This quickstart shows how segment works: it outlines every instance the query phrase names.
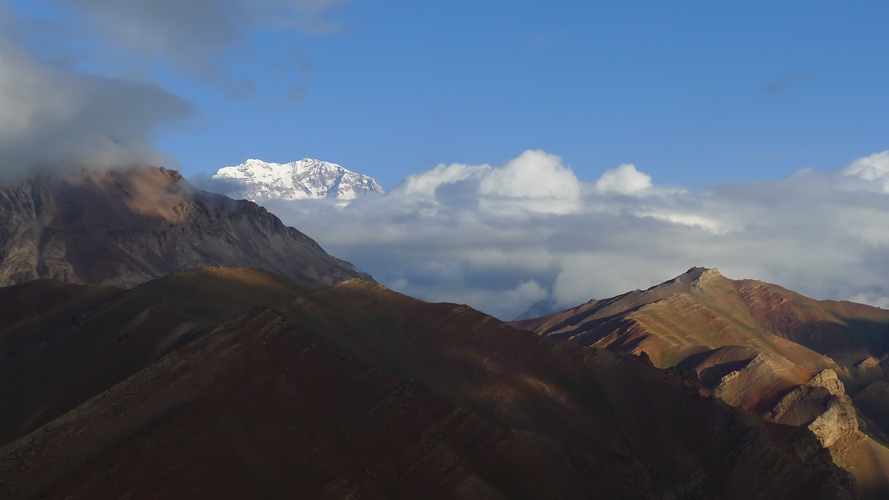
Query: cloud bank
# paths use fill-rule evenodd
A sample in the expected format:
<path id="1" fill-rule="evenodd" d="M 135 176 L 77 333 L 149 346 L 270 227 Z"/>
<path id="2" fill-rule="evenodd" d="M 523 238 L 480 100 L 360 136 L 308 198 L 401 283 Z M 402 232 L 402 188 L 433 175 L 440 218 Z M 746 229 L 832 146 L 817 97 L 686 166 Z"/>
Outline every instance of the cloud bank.
<path id="1" fill-rule="evenodd" d="M 783 179 L 766 182 L 716 186 L 700 192 L 659 184 L 635 166 L 627 163 L 606 171 L 594 182 L 580 182 L 558 156 L 541 151 L 528 151 L 501 166 L 446 164 L 409 177 L 385 196 L 366 196 L 343 208 L 323 201 L 267 202 L 267 206 L 287 222 L 317 239 L 329 252 L 353 262 L 391 288 L 427 300 L 466 303 L 498 317 L 510 319 L 538 301 L 551 299 L 564 308 L 595 298 L 604 298 L 665 281 L 693 266 L 718 267 L 725 276 L 766 280 L 819 299 L 849 299 L 881 306 L 889 306 L 889 156 L 889 151 L 861 158 L 834 172 L 805 169 Z"/>

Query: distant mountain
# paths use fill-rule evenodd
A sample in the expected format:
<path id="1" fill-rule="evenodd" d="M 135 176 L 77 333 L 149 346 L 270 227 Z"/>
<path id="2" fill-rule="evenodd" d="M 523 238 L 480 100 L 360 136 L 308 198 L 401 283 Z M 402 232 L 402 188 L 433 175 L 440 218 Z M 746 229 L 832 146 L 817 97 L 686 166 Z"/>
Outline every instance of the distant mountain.
<path id="1" fill-rule="evenodd" d="M 560 311 L 561 310 L 557 305 L 555 301 L 552 297 L 548 298 L 533 304 L 521 314 L 512 320 L 515 321 L 533 319 L 549 315 Z"/>
<path id="2" fill-rule="evenodd" d="M 889 311 L 846 301 L 817 301 L 778 286 L 754 280 L 732 280 L 721 275 L 718 270 L 696 267 L 673 279 L 643 291 L 637 290 L 607 299 L 593 300 L 574 308 L 539 318 L 511 322 L 515 326 L 554 338 L 571 339 L 584 345 L 639 354 L 644 351 L 658 367 L 673 367 L 691 354 L 739 343 L 753 346 L 761 351 L 777 352 L 817 369 L 834 362 L 848 370 L 867 358 L 889 352 Z M 793 354 L 786 346 L 793 341 Z"/>
<path id="3" fill-rule="evenodd" d="M 374 192 L 383 194 L 383 189 L 374 179 L 368 176 L 352 172 L 339 165 L 314 159 L 306 159 L 284 164 L 273 163 L 255 159 L 250 159 L 240 165 L 221 168 L 211 177 L 211 181 L 225 181 L 238 185 L 239 190 L 232 190 L 226 193 L 232 196 L 242 196 L 246 199 L 255 202 L 273 199 L 292 200 L 332 198 L 342 200 L 352 200 L 362 195 Z"/>
<path id="4" fill-rule="evenodd" d="M 805 426 L 775 424 L 701 395 L 694 376 L 651 366 L 644 358 L 556 341 L 514 329 L 465 305 L 424 303 L 369 282 L 352 280 L 324 289 L 309 289 L 256 269 L 203 268 L 175 274 L 127 291 L 38 280 L 0 290 L 0 382 L 0 416 L 0 483 L 4 498 L 416 498 L 593 498 L 852 499 L 862 490 L 884 499 L 882 484 L 861 483 L 834 464 L 831 454 Z"/>
<path id="5" fill-rule="evenodd" d="M 81 170 L 42 175 L 14 185 L 0 186 L 0 287 L 45 277 L 72 283 L 112 285 L 127 288 L 174 272 L 201 266 L 253 266 L 285 276 L 301 284 L 323 286 L 354 278 L 373 279 L 350 264 L 329 255 L 313 240 L 296 229 L 286 226 L 275 216 L 253 202 L 236 200 L 194 188 L 175 171 L 161 168 L 144 168 L 125 170 L 100 171 Z"/>

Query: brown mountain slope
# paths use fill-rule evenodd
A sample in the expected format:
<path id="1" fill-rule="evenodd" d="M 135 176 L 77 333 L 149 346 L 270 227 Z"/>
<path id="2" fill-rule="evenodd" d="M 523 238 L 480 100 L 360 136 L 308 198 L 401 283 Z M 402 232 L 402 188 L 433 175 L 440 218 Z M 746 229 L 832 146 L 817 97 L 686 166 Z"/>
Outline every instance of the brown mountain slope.
<path id="1" fill-rule="evenodd" d="M 225 321 L 41 428 L 0 448 L 0 482 L 10 497 L 150 497 L 467 498 L 856 498 L 855 481 L 835 466 L 813 432 L 799 426 L 772 424 L 700 394 L 694 379 L 648 365 L 639 358 L 547 339 L 517 330 L 465 306 L 423 303 L 370 283 L 354 280 L 323 290 L 296 289 L 276 307 L 254 309 Z M 205 294 L 222 289 L 232 296 L 249 296 L 266 287 L 255 279 L 211 270 L 189 272 L 187 293 L 198 304 L 220 303 Z M 142 285 L 157 287 L 156 298 L 161 301 L 182 285 L 176 276 Z M 148 326 L 139 336 L 163 337 Z M 106 309 L 98 307 L 90 318 L 98 322 Z M 273 289 L 266 297 L 279 298 L 287 294 Z M 147 341 L 142 349 L 153 352 L 157 345 Z M 123 293 L 111 296 L 110 302 L 123 301 Z M 175 327 L 158 323 L 161 333 Z M 173 313 L 160 307 L 157 317 Z"/>
<path id="2" fill-rule="evenodd" d="M 67 284 L 48 280 L 39 280 L 0 289 L 0 402 L 0 444 L 22 436 L 66 412 L 98 393 L 137 372 L 226 319 L 260 305 L 272 306 L 296 298 L 307 289 L 279 276 L 255 269 L 208 268 L 180 273 L 144 284 L 130 290 Z"/>
<path id="3" fill-rule="evenodd" d="M 511 323 L 550 338 L 571 339 L 583 345 L 647 355 L 656 365 L 694 372 L 700 378 L 705 394 L 713 395 L 730 404 L 779 423 L 808 426 L 832 452 L 835 461 L 854 474 L 867 491 L 889 491 L 889 450 L 885 447 L 889 433 L 889 411 L 885 411 L 884 397 L 887 339 L 889 335 L 889 311 L 850 302 L 816 301 L 774 285 L 751 280 L 729 280 L 714 270 L 695 268 L 674 279 L 644 291 L 636 291 L 609 299 L 590 302 L 550 316 Z"/>
<path id="4" fill-rule="evenodd" d="M 733 280 L 723 277 L 716 269 L 692 268 L 685 274 L 644 291 L 639 290 L 609 299 L 592 301 L 572 309 L 541 318 L 512 322 L 513 326 L 556 338 L 572 338 L 582 344 L 639 353 L 644 350 L 658 366 L 672 366 L 703 348 L 710 349 L 731 345 L 750 345 L 764 352 L 776 352 L 802 366 L 815 369 L 824 367 L 830 362 L 817 354 L 825 355 L 847 369 L 869 357 L 881 355 L 889 349 L 889 311 L 850 302 L 816 301 L 775 285 L 751 280 Z M 784 341 L 785 339 L 808 349 L 802 350 Z"/>
<path id="5" fill-rule="evenodd" d="M 372 279 L 348 263 L 330 256 L 313 240 L 297 230 L 286 226 L 276 217 L 252 202 L 235 200 L 193 188 L 177 172 L 160 168 L 143 168 L 130 170 L 62 172 L 43 176 L 15 185 L 0 187 L 0 285 L 16 284 L 39 278 L 50 278 L 68 282 L 110 285 L 128 288 L 151 279 L 199 266 L 253 266 L 283 275 L 301 284 L 324 286 L 352 278 Z"/>

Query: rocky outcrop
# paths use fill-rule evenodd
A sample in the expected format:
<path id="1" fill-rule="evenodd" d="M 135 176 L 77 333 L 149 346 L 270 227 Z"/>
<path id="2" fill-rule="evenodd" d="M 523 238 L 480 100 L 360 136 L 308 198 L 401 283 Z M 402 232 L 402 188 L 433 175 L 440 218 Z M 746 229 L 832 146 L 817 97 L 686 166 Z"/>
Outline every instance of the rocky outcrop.
<path id="1" fill-rule="evenodd" d="M 834 398 L 829 400 L 828 405 L 828 409 L 807 426 L 807 427 L 819 440 L 823 447 L 828 448 L 841 439 L 852 436 L 858 431 L 858 421 L 855 409 L 849 401 L 845 401 L 839 398 Z"/>
<path id="2" fill-rule="evenodd" d="M 849 461 L 847 456 L 851 450 L 869 447 L 879 450 L 881 447 L 875 443 L 865 442 L 866 438 L 859 430 L 859 417 L 856 409 L 846 392 L 844 386 L 833 370 L 825 370 L 815 375 L 808 383 L 797 387 L 784 396 L 773 409 L 765 414 L 765 419 L 778 423 L 800 428 L 791 442 L 791 447 L 799 459 L 809 460 L 829 449 L 833 461 L 850 472 L 860 474 L 860 467 L 856 467 Z"/>
<path id="3" fill-rule="evenodd" d="M 853 373 L 857 381 L 866 385 L 879 380 L 883 380 L 884 376 L 880 360 L 872 356 L 861 361 L 855 365 Z"/>
<path id="4" fill-rule="evenodd" d="M 800 426 L 807 425 L 820 439 L 826 448 L 841 437 L 857 431 L 858 425 L 854 409 L 842 383 L 833 370 L 824 370 L 813 377 L 808 383 L 796 387 L 783 397 L 765 416 L 769 420 L 787 425 Z"/>
<path id="5" fill-rule="evenodd" d="M 301 284 L 321 287 L 352 278 L 373 279 L 350 264 L 329 255 L 312 239 L 295 229 L 284 225 L 277 217 L 252 202 L 235 200 L 196 189 L 187 183 L 176 171 L 159 168 L 145 168 L 133 170 L 67 172 L 41 176 L 19 184 L 0 188 L 0 287 L 45 277 L 72 283 L 113 285 L 127 288 L 173 272 L 202 266 L 255 267 L 286 276 Z"/>
<path id="6" fill-rule="evenodd" d="M 715 386 L 711 385 L 713 395 L 733 406 L 758 413 L 768 408 L 783 394 L 791 388 L 805 382 L 791 362 L 779 356 L 768 353 L 758 353 L 754 350 L 735 347 L 725 347 L 717 351 L 739 350 L 740 352 L 751 351 L 755 354 L 753 358 L 745 361 L 727 361 L 706 370 L 704 380 L 713 380 L 712 372 L 734 368 L 722 377 Z"/>

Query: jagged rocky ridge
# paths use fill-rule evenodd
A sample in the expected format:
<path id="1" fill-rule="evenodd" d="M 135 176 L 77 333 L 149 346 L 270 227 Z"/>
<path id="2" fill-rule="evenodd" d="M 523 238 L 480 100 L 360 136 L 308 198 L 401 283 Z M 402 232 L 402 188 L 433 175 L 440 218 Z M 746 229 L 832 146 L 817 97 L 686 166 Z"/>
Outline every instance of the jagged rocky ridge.
<path id="1" fill-rule="evenodd" d="M 308 158 L 285 164 L 272 163 L 256 159 L 249 159 L 240 165 L 221 168 L 212 177 L 212 181 L 225 181 L 231 186 L 236 185 L 238 189 L 227 189 L 226 194 L 257 202 L 276 199 L 289 200 L 333 198 L 340 200 L 351 200 L 369 193 L 383 194 L 383 189 L 372 177 L 352 172 L 336 164 Z"/>
<path id="2" fill-rule="evenodd" d="M 235 200 L 194 188 L 175 171 L 161 168 L 146 167 L 141 169 L 98 171 L 82 170 L 40 175 L 28 181 L 0 187 L 0 286 L 47 278 L 74 283 L 85 283 L 130 287 L 167 274 L 200 266 L 253 266 L 283 275 L 303 284 L 323 286 L 353 278 L 372 279 L 352 265 L 329 255 L 312 239 L 295 229 L 284 225 L 277 217 L 252 202 Z"/>

